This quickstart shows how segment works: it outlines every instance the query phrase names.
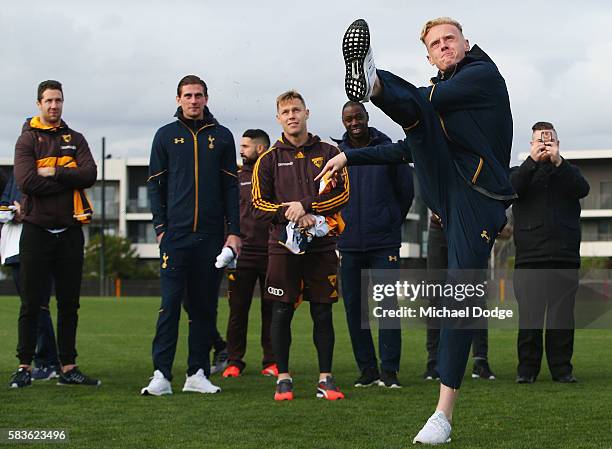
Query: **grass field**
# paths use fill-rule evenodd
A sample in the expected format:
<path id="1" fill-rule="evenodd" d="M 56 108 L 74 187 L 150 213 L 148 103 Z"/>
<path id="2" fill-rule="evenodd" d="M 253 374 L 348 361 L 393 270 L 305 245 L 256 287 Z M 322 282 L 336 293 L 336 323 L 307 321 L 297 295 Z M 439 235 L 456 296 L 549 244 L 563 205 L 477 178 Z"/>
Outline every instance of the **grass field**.
<path id="1" fill-rule="evenodd" d="M 273 380 L 259 376 L 260 362 L 258 304 L 252 309 L 246 373 L 238 379 L 221 379 L 214 375 L 212 381 L 224 389 L 220 395 L 181 394 L 186 364 L 186 319 L 182 320 L 181 336 L 174 371 L 174 395 L 158 398 L 140 396 L 139 391 L 147 382 L 152 373 L 150 349 L 159 302 L 157 298 L 128 298 L 120 299 L 82 298 L 78 341 L 79 361 L 85 373 L 102 378 L 101 388 L 59 387 L 53 382 L 43 382 L 22 390 L 11 390 L 6 387 L 17 362 L 15 354 L 18 299 L 2 296 L 0 305 L 0 428 L 67 429 L 71 438 L 68 446 L 82 448 L 112 447 L 133 448 L 260 448 L 323 449 L 332 448 L 395 449 L 411 447 L 411 439 L 433 410 L 438 384 L 421 380 L 426 358 L 423 330 L 404 330 L 402 368 L 399 376 L 405 387 L 401 390 L 359 389 L 352 387 L 356 371 L 341 304 L 335 305 L 336 341 L 334 373 L 347 398 L 343 401 L 329 402 L 315 399 L 316 357 L 311 338 L 311 322 L 306 306 L 297 311 L 293 326 L 292 366 L 296 397 L 292 402 L 275 403 L 272 398 L 274 389 Z M 495 381 L 466 379 L 455 414 L 451 448 L 612 448 L 612 331 L 593 330 L 577 332 L 574 359 L 575 373 L 581 382 L 572 386 L 552 383 L 545 365 L 537 382 L 532 385 L 515 385 L 515 331 L 490 331 L 490 362 L 499 379 Z M 227 302 L 221 300 L 219 322 L 223 331 L 227 318 Z"/>

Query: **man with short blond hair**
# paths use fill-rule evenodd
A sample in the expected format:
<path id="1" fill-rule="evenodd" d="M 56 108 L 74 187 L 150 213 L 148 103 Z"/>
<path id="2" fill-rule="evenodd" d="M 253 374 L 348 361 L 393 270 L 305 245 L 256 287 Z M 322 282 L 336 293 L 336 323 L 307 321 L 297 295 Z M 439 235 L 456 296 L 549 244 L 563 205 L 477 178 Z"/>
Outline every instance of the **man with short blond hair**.
<path id="1" fill-rule="evenodd" d="M 430 209 L 440 217 L 448 238 L 448 270 L 484 270 L 496 237 L 506 221 L 505 208 L 515 196 L 509 177 L 509 166 L 512 137 L 512 116 L 505 82 L 492 60 L 477 46 L 471 47 L 458 22 L 449 18 L 440 18 L 427 22 L 420 37 L 427 48 L 427 61 L 438 69 L 438 75 L 431 79 L 431 85 L 419 88 L 389 72 L 376 69 L 370 44 L 370 29 L 363 19 L 353 22 L 344 35 L 343 48 L 346 68 L 345 89 L 349 99 L 364 102 L 370 100 L 405 130 L 405 142 L 343 153 L 329 162 L 323 172 L 335 172 L 347 165 L 403 163 L 413 160 L 424 200 Z M 436 411 L 415 438 L 414 443 L 438 444 L 450 441 L 452 413 L 467 362 L 473 329 L 444 327 L 441 331 L 438 355 L 438 368 L 441 380 L 440 397 Z M 453 301 L 448 305 L 457 306 L 459 301 Z"/>
<path id="2" fill-rule="evenodd" d="M 302 97 L 298 92 L 290 90 L 277 97 L 277 120 L 282 127 L 282 135 L 270 150 L 262 154 L 255 165 L 253 175 L 252 195 L 253 213 L 255 218 L 271 223 L 268 245 L 268 265 L 265 294 L 267 299 L 274 301 L 271 327 L 272 345 L 278 368 L 278 379 L 274 400 L 293 400 L 293 382 L 289 373 L 289 352 L 291 341 L 291 323 L 296 307 L 302 299 L 310 301 L 310 312 L 313 322 L 313 338 L 319 360 L 319 379 L 316 396 L 329 400 L 343 399 L 344 395 L 336 385 L 332 373 L 334 334 L 332 315 L 332 304 L 338 301 L 336 238 L 329 233 L 313 238 L 305 249 L 289 249 L 291 244 L 281 237 L 288 228 L 303 237 L 308 230 L 316 229 L 321 217 L 333 216 L 348 202 L 349 194 L 348 176 L 345 169 L 336 183 L 330 183 L 329 188 L 321 189 L 320 183 L 314 181 L 324 164 L 339 152 L 337 148 L 321 141 L 319 137 L 308 133 L 307 126 L 309 112 Z"/>

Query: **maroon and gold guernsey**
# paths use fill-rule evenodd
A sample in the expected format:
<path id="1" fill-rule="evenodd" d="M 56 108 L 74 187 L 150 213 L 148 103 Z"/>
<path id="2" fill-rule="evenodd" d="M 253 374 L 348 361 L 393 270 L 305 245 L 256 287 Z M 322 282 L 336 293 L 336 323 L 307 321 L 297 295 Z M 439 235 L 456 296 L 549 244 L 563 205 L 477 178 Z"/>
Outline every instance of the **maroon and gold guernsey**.
<path id="1" fill-rule="evenodd" d="M 328 161 L 340 152 L 338 148 L 321 141 L 319 137 L 309 134 L 309 140 L 301 147 L 295 147 L 283 136 L 266 152 L 261 155 L 255 165 L 252 180 L 252 205 L 255 218 L 272 224 L 268 245 L 269 254 L 291 254 L 286 248 L 278 243 L 281 230 L 289 223 L 285 217 L 286 206 L 282 206 L 283 202 L 300 201 L 306 212 L 316 215 L 329 216 L 339 211 L 347 204 L 349 197 L 349 182 L 347 170 L 343 169 L 336 186 L 326 193 L 319 194 L 319 181 L 313 181 Z M 322 252 L 336 249 L 336 237 L 326 236 L 319 238 L 315 238 L 308 247 L 307 252 Z"/>
<path id="2" fill-rule="evenodd" d="M 252 191 L 252 179 L 254 163 L 245 163 L 242 168 L 238 171 L 238 176 L 240 188 L 240 225 L 242 244 L 242 248 L 241 257 L 247 256 L 267 256 L 270 222 L 266 220 L 257 219 L 253 216 L 252 199 L 251 195 Z"/>

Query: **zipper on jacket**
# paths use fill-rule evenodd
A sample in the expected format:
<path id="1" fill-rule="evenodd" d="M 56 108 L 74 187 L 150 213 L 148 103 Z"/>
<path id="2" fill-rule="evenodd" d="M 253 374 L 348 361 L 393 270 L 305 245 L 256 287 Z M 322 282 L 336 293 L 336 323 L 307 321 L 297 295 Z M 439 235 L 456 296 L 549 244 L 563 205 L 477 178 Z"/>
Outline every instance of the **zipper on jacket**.
<path id="1" fill-rule="evenodd" d="M 198 145 L 198 141 L 197 137 L 200 131 L 208 127 L 214 126 L 214 124 L 208 124 L 198 129 L 195 133 L 185 124 L 181 120 L 177 120 L 187 128 L 192 135 L 194 140 L 194 172 L 195 194 L 194 219 L 193 228 L 193 232 L 196 232 L 197 228 L 198 221 L 199 203 L 199 168 Z"/>

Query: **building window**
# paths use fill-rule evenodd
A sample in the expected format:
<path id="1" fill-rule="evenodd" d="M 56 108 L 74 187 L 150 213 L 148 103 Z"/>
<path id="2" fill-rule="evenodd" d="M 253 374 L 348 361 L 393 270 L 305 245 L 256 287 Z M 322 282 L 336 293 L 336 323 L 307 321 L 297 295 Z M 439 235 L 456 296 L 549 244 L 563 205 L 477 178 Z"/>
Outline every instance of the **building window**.
<path id="1" fill-rule="evenodd" d="M 151 221 L 129 221 L 128 224 L 128 236 L 129 240 L 133 243 L 145 244 L 146 243 L 156 243 L 156 236 L 153 225 Z"/>
<path id="2" fill-rule="evenodd" d="M 612 209 L 612 181 L 604 181 L 600 183 L 600 203 L 602 209 Z"/>

